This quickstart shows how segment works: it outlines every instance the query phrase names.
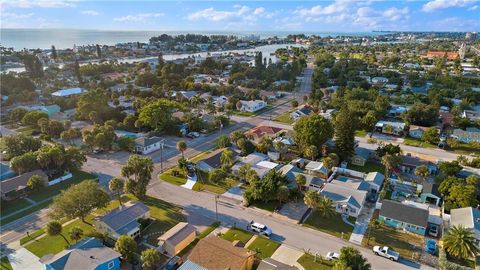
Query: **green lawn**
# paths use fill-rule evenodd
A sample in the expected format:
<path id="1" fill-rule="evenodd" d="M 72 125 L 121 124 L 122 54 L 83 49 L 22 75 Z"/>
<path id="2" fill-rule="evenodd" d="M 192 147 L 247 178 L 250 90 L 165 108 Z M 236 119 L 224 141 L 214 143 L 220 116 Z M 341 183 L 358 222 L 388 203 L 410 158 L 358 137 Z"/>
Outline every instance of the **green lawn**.
<path id="1" fill-rule="evenodd" d="M 227 178 L 222 181 L 218 183 L 213 183 L 209 181 L 208 180 L 208 176 L 205 174 L 201 174 L 200 172 L 199 177 L 199 181 L 194 185 L 193 190 L 197 191 L 201 191 L 205 190 L 214 193 L 218 194 L 222 194 L 232 187 L 238 185 L 239 183 L 238 181 L 232 178 Z"/>
<path id="2" fill-rule="evenodd" d="M 399 252 L 401 256 L 408 259 L 412 259 L 412 255 L 415 251 L 418 255 L 423 247 L 424 243 L 424 237 L 415 234 L 409 233 L 405 233 L 394 228 L 388 227 L 384 225 L 380 225 L 379 228 L 375 229 L 371 226 L 371 231 L 367 231 L 364 238 L 363 237 L 362 245 L 370 247 L 377 245 L 383 246 L 385 245 L 390 247 Z"/>
<path id="3" fill-rule="evenodd" d="M 18 241 L 20 241 L 20 245 L 23 245 L 39 237 L 45 233 L 45 229 L 43 228 L 42 228 L 38 230 L 32 233 L 31 233 L 27 236 L 25 236 Z"/>
<path id="4" fill-rule="evenodd" d="M 273 200 L 273 201 L 264 202 L 258 201 L 251 203 L 251 207 L 252 206 L 268 211 L 272 212 L 279 206 L 279 202 L 277 200 Z"/>
<path id="5" fill-rule="evenodd" d="M 21 127 L 16 130 L 16 132 L 26 135 L 31 135 L 33 131 L 37 131 L 39 130 L 33 127 L 28 127 L 28 126 L 26 127 Z"/>
<path id="6" fill-rule="evenodd" d="M 421 141 L 421 140 L 409 137 L 405 137 L 407 138 L 404 138 L 404 142 L 402 142 L 406 145 L 419 147 L 432 148 L 437 148 L 437 145 L 434 145 L 430 143 Z"/>
<path id="7" fill-rule="evenodd" d="M 237 228 L 232 228 L 226 232 L 221 238 L 222 238 L 231 242 L 238 240 L 245 244 L 252 238 L 253 234 L 250 232 Z"/>
<path id="8" fill-rule="evenodd" d="M 463 143 L 459 142 L 457 147 L 451 147 L 447 150 L 451 151 L 456 152 L 454 153 L 465 155 L 476 154 L 477 156 L 480 155 L 480 149 L 468 144 Z"/>
<path id="9" fill-rule="evenodd" d="M 298 263 L 302 265 L 303 266 L 305 270 L 328 270 L 332 269 L 333 264 L 329 261 L 325 260 L 320 257 L 316 257 L 312 255 L 308 254 L 304 254 L 303 256 L 298 259 Z"/>
<path id="10" fill-rule="evenodd" d="M 12 270 L 12 268 L 8 259 L 5 255 L 4 257 L 1 257 L 0 262 L 0 270 Z"/>
<path id="11" fill-rule="evenodd" d="M 267 105 L 266 107 L 258 111 L 254 112 L 247 112 L 237 111 L 233 111 L 233 114 L 240 116 L 250 117 L 258 115 L 263 113 L 269 110 L 274 106 L 271 105 Z"/>
<path id="12" fill-rule="evenodd" d="M 186 183 L 187 181 L 186 176 L 182 173 L 180 171 L 178 168 L 179 167 L 175 167 L 171 169 L 170 169 L 159 175 L 160 180 L 162 180 L 178 186 L 180 186 Z M 179 175 L 177 176 L 173 176 L 172 173 L 175 170 L 179 172 Z"/>
<path id="13" fill-rule="evenodd" d="M 356 130 L 355 132 L 355 136 L 358 137 L 365 137 L 367 135 L 367 131 L 365 130 Z"/>
<path id="14" fill-rule="evenodd" d="M 332 235 L 341 238 L 343 232 L 343 238 L 348 240 L 353 230 L 353 227 L 343 222 L 341 215 L 337 213 L 332 217 L 323 217 L 317 212 L 313 212 L 304 223 L 304 226 L 312 228 Z M 354 224 L 355 222 L 355 218 L 349 217 L 349 221 Z"/>
<path id="15" fill-rule="evenodd" d="M 26 209 L 9 217 L 0 219 L 0 225 L 2 226 L 16 220 L 33 213 L 38 211 L 49 206 L 52 201 L 50 200 L 48 200 L 34 206 Z"/>
<path id="16" fill-rule="evenodd" d="M 23 198 L 21 198 L 11 201 L 3 201 L 0 206 L 0 216 L 4 216 L 32 205 L 29 201 Z"/>
<path id="17" fill-rule="evenodd" d="M 290 124 L 294 123 L 294 120 L 291 119 L 290 114 L 291 113 L 290 111 L 282 114 L 273 119 L 274 121 L 281 122 L 286 124 Z"/>
<path id="18" fill-rule="evenodd" d="M 385 169 L 383 165 L 381 164 L 370 161 L 367 161 L 364 166 L 352 165 L 354 164 L 349 163 L 347 166 L 347 168 L 353 170 L 367 173 L 377 171 L 375 172 L 385 173 Z"/>
<path id="19" fill-rule="evenodd" d="M 262 236 L 258 236 L 247 248 L 251 250 L 256 252 L 258 257 L 262 259 L 268 258 L 271 257 L 276 250 L 280 245 L 281 244 L 277 242 L 269 239 Z"/>

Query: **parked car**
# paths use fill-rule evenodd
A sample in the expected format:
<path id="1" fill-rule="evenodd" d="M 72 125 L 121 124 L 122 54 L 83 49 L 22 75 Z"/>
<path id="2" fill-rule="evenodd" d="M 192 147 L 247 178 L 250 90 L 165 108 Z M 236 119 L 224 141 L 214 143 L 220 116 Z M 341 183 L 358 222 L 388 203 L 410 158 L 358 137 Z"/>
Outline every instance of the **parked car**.
<path id="1" fill-rule="evenodd" d="M 265 225 L 263 224 L 257 223 L 253 221 L 251 221 L 249 225 L 249 228 L 253 231 L 259 233 L 260 235 L 264 235 L 268 237 L 272 234 L 272 230 Z"/>
<path id="2" fill-rule="evenodd" d="M 427 240 L 425 247 L 425 251 L 430 254 L 434 255 L 436 253 L 437 247 L 436 241 L 432 239 L 428 239 L 430 240 Z"/>
<path id="3" fill-rule="evenodd" d="M 438 226 L 433 224 L 430 227 L 428 234 L 433 237 L 437 237 L 438 235 Z"/>
<path id="4" fill-rule="evenodd" d="M 384 247 L 378 246 L 374 246 L 373 249 L 373 251 L 375 254 L 376 255 L 384 257 L 393 261 L 398 261 L 399 257 L 399 253 L 395 251 L 387 246 L 382 246 Z"/>
<path id="5" fill-rule="evenodd" d="M 341 256 L 337 253 L 333 252 L 328 252 L 326 256 L 326 259 L 330 261 L 332 260 L 336 260 L 340 258 L 338 257 Z"/>

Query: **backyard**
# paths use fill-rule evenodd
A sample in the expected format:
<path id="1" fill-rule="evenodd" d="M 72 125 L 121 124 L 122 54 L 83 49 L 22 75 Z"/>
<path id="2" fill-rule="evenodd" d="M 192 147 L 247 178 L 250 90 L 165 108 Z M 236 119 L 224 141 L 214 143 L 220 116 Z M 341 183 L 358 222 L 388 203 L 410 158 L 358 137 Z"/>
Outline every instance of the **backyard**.
<path id="1" fill-rule="evenodd" d="M 343 234 L 343 238 L 348 240 L 353 230 L 353 227 L 343 222 L 341 215 L 337 213 L 332 217 L 323 217 L 317 212 L 313 212 L 304 223 L 304 226 L 318 230 L 332 235 L 341 238 Z M 349 217 L 348 220 L 354 224 L 356 219 L 352 217 Z"/>
<path id="2" fill-rule="evenodd" d="M 302 257 L 300 257 L 297 262 L 303 266 L 305 270 L 328 270 L 332 269 L 333 264 L 329 261 L 324 260 L 322 257 L 309 254 L 305 253 Z"/>
<path id="3" fill-rule="evenodd" d="M 372 172 L 377 171 L 375 172 L 385 173 L 385 170 L 383 165 L 382 164 L 371 161 L 367 161 L 364 166 L 363 166 L 354 165 L 350 163 L 347 165 L 347 168 L 353 170 L 366 173 Z"/>

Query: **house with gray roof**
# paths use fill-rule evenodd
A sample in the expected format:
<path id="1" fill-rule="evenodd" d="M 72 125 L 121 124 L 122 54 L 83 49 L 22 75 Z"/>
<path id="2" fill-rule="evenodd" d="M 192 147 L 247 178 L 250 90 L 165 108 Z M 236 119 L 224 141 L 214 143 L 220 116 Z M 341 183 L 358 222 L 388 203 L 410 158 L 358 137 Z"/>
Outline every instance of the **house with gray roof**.
<path id="1" fill-rule="evenodd" d="M 297 185 L 296 184 L 295 175 L 298 173 L 303 173 L 303 171 L 294 165 L 288 164 L 283 166 L 278 170 L 279 173 L 287 179 L 288 183 L 287 185 L 289 189 L 295 189 Z"/>
<path id="2" fill-rule="evenodd" d="M 366 174 L 364 178 L 364 181 L 370 184 L 370 190 L 375 190 L 375 192 L 379 192 L 383 183 L 385 179 L 385 177 L 382 173 L 376 172 L 371 172 L 367 174 Z"/>
<path id="3" fill-rule="evenodd" d="M 45 186 L 48 186 L 48 176 L 41 170 L 34 170 L 36 171 L 29 172 L 7 179 L 0 182 L 0 192 L 1 198 L 7 200 L 14 199 L 18 197 L 23 195 L 28 189 L 28 184 L 27 186 L 28 181 L 31 177 L 35 175 L 39 176 L 43 181 Z"/>
<path id="4" fill-rule="evenodd" d="M 115 239 L 117 239 L 122 235 L 126 235 L 130 236 L 134 238 L 139 235 L 140 231 L 140 226 L 139 219 L 146 219 L 150 217 L 150 208 L 141 202 L 133 202 L 131 201 L 113 210 L 102 216 L 97 219 L 95 225 L 96 230 L 102 234 L 106 234 Z"/>
<path id="5" fill-rule="evenodd" d="M 188 223 L 184 222 L 180 222 L 158 238 L 159 244 L 163 251 L 167 253 L 171 256 L 175 256 L 195 240 L 196 236 L 196 230 L 194 226 Z"/>
<path id="6" fill-rule="evenodd" d="M 388 226 L 421 235 L 425 235 L 428 224 L 428 220 L 429 216 L 428 205 L 424 208 L 418 207 L 418 204 L 413 204 L 405 203 L 389 200 L 384 200 L 381 207 L 378 220 Z"/>
<path id="7" fill-rule="evenodd" d="M 441 201 L 441 195 L 436 184 L 427 182 L 423 184 L 423 189 L 421 194 L 420 195 L 420 200 L 424 203 L 430 203 L 439 206 Z"/>
<path id="8" fill-rule="evenodd" d="M 46 270 L 76 270 L 80 269 L 87 270 L 120 270 L 120 259 L 121 254 L 103 245 L 101 241 L 92 237 L 83 240 L 71 246 L 67 249 L 55 255 L 46 255 L 40 260 L 44 265 Z"/>
<path id="9" fill-rule="evenodd" d="M 140 137 L 135 139 L 135 151 L 144 155 L 151 153 L 158 150 L 162 147 L 161 145 L 163 139 L 159 137 L 155 136 L 151 137 Z"/>
<path id="10" fill-rule="evenodd" d="M 453 133 L 451 137 L 456 139 L 461 142 L 465 143 L 476 142 L 480 142 L 480 129 L 476 128 L 467 128 L 466 130 L 458 129 L 454 129 Z"/>
<path id="11" fill-rule="evenodd" d="M 350 160 L 353 165 L 362 166 L 362 168 L 371 156 L 372 155 L 372 151 L 368 149 L 362 147 L 358 147 L 355 149 L 355 153 L 351 160 Z"/>
<path id="12" fill-rule="evenodd" d="M 364 190 L 354 189 L 345 185 L 339 184 L 332 181 L 331 183 L 327 183 L 321 191 L 321 195 L 327 197 L 333 201 L 335 210 L 339 213 L 347 215 L 357 218 L 362 209 L 366 199 L 368 192 Z"/>
<path id="13" fill-rule="evenodd" d="M 480 210 L 472 207 L 466 207 L 464 208 L 452 209 L 450 216 L 450 226 L 462 226 L 473 231 L 475 235 L 477 246 L 480 242 Z"/>

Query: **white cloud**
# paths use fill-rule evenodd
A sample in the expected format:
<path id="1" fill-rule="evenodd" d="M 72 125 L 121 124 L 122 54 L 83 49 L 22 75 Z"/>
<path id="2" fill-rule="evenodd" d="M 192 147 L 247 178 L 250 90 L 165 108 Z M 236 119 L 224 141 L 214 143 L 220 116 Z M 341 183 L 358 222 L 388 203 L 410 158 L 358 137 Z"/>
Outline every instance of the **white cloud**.
<path id="1" fill-rule="evenodd" d="M 222 10 L 218 10 L 212 7 L 197 11 L 188 15 L 187 19 L 192 21 L 205 20 L 215 22 L 245 22 L 251 24 L 255 23 L 259 18 L 264 18 L 269 19 L 274 16 L 275 12 L 269 12 L 263 7 L 258 7 L 254 9 L 247 6 L 238 5 L 234 5 L 234 10 L 230 11 Z"/>
<path id="2" fill-rule="evenodd" d="M 73 7 L 76 5 L 72 2 L 74 1 L 66 0 L 3 0 L 5 1 L 1 1 L 2 8 L 14 7 L 15 8 L 33 8 L 37 7 L 46 8 L 54 8 L 69 7 Z"/>
<path id="3" fill-rule="evenodd" d="M 81 14 L 85 15 L 94 16 L 98 16 L 100 13 L 94 10 L 84 10 L 80 12 Z"/>
<path id="4" fill-rule="evenodd" d="M 324 7 L 320 5 L 317 5 L 310 8 L 303 8 L 295 10 L 294 13 L 299 15 L 302 16 L 307 16 L 309 17 L 323 15 L 329 15 L 346 11 L 348 8 L 348 1 L 340 0 L 338 0 L 333 3 Z"/>
<path id="5" fill-rule="evenodd" d="M 382 15 L 387 19 L 391 21 L 397 21 L 401 19 L 409 14 L 409 9 L 406 7 L 402 9 L 401 9 L 393 7 L 384 11 Z"/>
<path id="6" fill-rule="evenodd" d="M 157 18 L 165 15 L 162 13 L 140 13 L 138 14 L 133 14 L 115 18 L 113 19 L 114 21 L 125 22 L 143 22 L 147 19 L 152 18 Z"/>
<path id="7" fill-rule="evenodd" d="M 479 9 L 480 7 L 480 6 L 476 5 L 471 7 L 467 10 L 472 11 L 474 11 Z"/>
<path id="8" fill-rule="evenodd" d="M 2 15 L 2 17 L 12 19 L 24 19 L 32 17 L 35 14 L 33 13 L 21 14 L 15 13 L 3 12 Z"/>
<path id="9" fill-rule="evenodd" d="M 392 7 L 382 11 L 378 10 L 368 7 L 359 7 L 356 13 L 356 16 L 354 20 L 354 24 L 368 28 L 372 28 L 380 26 L 385 27 L 390 27 L 389 23 L 409 19 L 409 10 L 407 7 L 401 8 Z"/>
<path id="10" fill-rule="evenodd" d="M 454 7 L 465 7 L 477 2 L 477 0 L 432 0 L 423 5 L 422 10 L 426 12 L 429 12 L 437 10 L 449 8 Z"/>

